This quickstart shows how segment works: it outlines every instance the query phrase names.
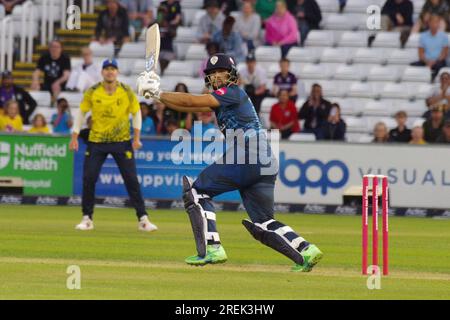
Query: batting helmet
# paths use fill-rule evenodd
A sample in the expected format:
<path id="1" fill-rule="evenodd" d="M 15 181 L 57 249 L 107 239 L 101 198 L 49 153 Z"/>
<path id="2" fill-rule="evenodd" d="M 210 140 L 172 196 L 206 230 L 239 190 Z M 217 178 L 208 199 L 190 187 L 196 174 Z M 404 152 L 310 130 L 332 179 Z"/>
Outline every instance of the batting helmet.
<path id="1" fill-rule="evenodd" d="M 237 82 L 238 78 L 238 73 L 236 65 L 234 59 L 230 56 L 222 53 L 218 53 L 209 58 L 205 70 L 204 68 L 206 86 L 209 87 L 212 85 L 210 79 L 209 74 L 216 70 L 222 69 L 227 70 L 229 74 L 229 78 L 226 85 L 229 85 Z"/>

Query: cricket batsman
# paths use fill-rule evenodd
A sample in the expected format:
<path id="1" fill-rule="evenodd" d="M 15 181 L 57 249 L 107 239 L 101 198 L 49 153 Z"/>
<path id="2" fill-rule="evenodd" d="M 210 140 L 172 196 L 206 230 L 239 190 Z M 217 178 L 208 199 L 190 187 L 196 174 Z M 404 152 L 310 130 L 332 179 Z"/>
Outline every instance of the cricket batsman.
<path id="1" fill-rule="evenodd" d="M 102 68 L 103 82 L 97 84 L 86 91 L 75 120 L 70 146 L 71 150 L 78 151 L 78 137 L 87 112 L 91 112 L 92 124 L 89 136 L 84 162 L 82 200 L 82 207 L 83 217 L 81 223 L 75 227 L 79 230 L 94 230 L 93 218 L 95 199 L 95 187 L 101 168 L 109 154 L 113 157 L 118 166 L 138 218 L 138 230 L 149 232 L 157 230 L 156 226 L 149 221 L 137 176 L 134 155 L 134 150 L 141 148 L 140 135 L 142 120 L 138 99 L 132 89 L 128 86 L 118 82 L 118 64 L 116 60 L 104 60 Z M 132 123 L 134 131 L 133 142 L 130 136 L 130 113 L 132 117 Z"/>
<path id="2" fill-rule="evenodd" d="M 286 256 L 294 262 L 293 271 L 309 272 L 319 262 L 323 255 L 317 246 L 309 243 L 292 229 L 274 218 L 274 189 L 278 168 L 277 163 L 273 174 L 262 174 L 262 169 L 268 165 L 258 161 L 254 164 L 227 163 L 227 153 L 232 151 L 228 148 L 221 162 L 217 161 L 201 172 L 197 180 L 193 182 L 187 177 L 183 177 L 183 200 L 193 231 L 197 249 L 197 255 L 186 258 L 186 264 L 199 265 L 222 263 L 228 259 L 221 242 L 216 225 L 216 217 L 212 200 L 216 196 L 229 191 L 239 190 L 242 200 L 250 219 L 242 221 L 243 225 L 256 240 Z M 143 72 L 138 79 L 138 95 L 148 94 L 174 110 L 184 112 L 215 112 L 220 129 L 226 134 L 232 130 L 247 132 L 263 133 L 262 127 L 253 105 L 246 93 L 237 85 L 238 74 L 234 59 L 225 54 L 216 54 L 210 58 L 204 71 L 206 86 L 212 90 L 212 94 L 194 95 L 183 93 L 163 92 L 160 88 L 160 77 L 154 72 Z M 258 152 L 265 152 L 269 150 L 272 155 L 271 161 L 275 161 L 267 137 L 263 134 L 264 140 L 259 142 Z M 246 143 L 244 147 L 246 156 L 253 152 Z M 237 160 L 235 156 L 231 155 L 231 159 Z"/>

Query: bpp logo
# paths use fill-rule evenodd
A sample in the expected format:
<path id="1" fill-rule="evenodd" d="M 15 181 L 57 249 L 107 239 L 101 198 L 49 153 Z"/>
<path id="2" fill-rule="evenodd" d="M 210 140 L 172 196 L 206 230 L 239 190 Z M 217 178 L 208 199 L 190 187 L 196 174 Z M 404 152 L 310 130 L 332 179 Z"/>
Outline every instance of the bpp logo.
<path id="1" fill-rule="evenodd" d="M 10 159 L 10 144 L 6 143 L 0 142 L 0 170 L 5 168 L 9 163 Z"/>
<path id="2" fill-rule="evenodd" d="M 309 160 L 304 163 L 296 159 L 285 159 L 285 152 L 280 152 L 280 178 L 283 184 L 292 188 L 299 188 L 300 194 L 305 194 L 308 187 L 309 188 L 320 188 L 322 196 L 328 194 L 328 188 L 338 189 L 344 186 L 349 181 L 349 169 L 342 161 L 336 160 L 332 160 L 327 163 L 324 163 L 316 159 Z M 333 168 L 339 169 L 342 175 L 339 181 L 334 181 L 330 180 L 329 174 L 331 170 L 336 170 Z M 315 180 L 310 180 L 308 177 L 308 171 L 316 166 L 320 173 L 320 177 Z M 292 176 L 288 177 L 286 173 L 290 165 L 299 169 L 299 175 L 294 180 Z"/>

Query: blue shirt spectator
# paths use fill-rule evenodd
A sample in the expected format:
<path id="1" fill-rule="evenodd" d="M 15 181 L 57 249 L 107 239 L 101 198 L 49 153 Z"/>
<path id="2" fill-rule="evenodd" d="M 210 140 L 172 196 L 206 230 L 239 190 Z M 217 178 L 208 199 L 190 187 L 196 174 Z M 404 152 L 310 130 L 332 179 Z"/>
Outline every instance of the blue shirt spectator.
<path id="1" fill-rule="evenodd" d="M 246 55 L 243 48 L 243 40 L 238 32 L 233 31 L 235 20 L 232 16 L 228 16 L 225 20 L 223 24 L 223 30 L 216 32 L 213 36 L 212 41 L 219 44 L 219 49 L 221 53 L 227 54 L 231 56 L 236 60 L 236 64 L 244 61 Z"/>
<path id="2" fill-rule="evenodd" d="M 431 31 L 429 30 L 420 34 L 419 47 L 424 49 L 425 57 L 428 60 L 437 60 L 440 56 L 443 48 L 448 47 L 448 38 L 446 33 L 439 31 L 433 35 Z"/>

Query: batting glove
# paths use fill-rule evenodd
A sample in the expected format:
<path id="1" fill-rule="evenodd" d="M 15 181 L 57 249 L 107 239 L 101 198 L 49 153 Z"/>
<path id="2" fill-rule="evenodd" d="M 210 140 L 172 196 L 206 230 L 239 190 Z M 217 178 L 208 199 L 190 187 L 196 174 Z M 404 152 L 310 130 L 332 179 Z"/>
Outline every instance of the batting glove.
<path id="1" fill-rule="evenodd" d="M 155 72 L 151 71 L 152 72 L 144 72 L 140 74 L 137 80 L 138 95 L 143 96 L 148 99 L 151 98 L 160 99 L 160 95 L 162 92 L 160 88 L 160 78 Z"/>

